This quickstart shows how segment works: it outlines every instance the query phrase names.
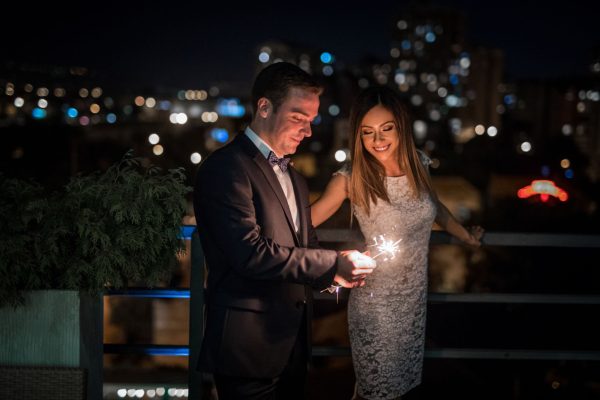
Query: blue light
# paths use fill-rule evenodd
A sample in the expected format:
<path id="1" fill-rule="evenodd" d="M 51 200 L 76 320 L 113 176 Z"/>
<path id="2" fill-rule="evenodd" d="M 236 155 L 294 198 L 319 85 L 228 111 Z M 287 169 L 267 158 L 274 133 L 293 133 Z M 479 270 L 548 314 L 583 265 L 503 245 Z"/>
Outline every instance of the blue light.
<path id="1" fill-rule="evenodd" d="M 451 84 L 454 85 L 458 85 L 459 83 L 459 79 L 458 75 L 454 74 L 451 74 L 449 78 Z"/>
<path id="2" fill-rule="evenodd" d="M 146 349 L 146 354 L 153 356 L 182 356 L 186 357 L 190 355 L 190 348 L 184 348 L 183 346 L 179 347 L 172 346 L 172 347 L 163 348 L 161 347 L 150 347 L 147 351 Z"/>
<path id="3" fill-rule="evenodd" d="M 425 36 L 425 40 L 429 43 L 433 43 L 436 39 L 436 35 L 432 32 L 428 32 Z"/>
<path id="4" fill-rule="evenodd" d="M 196 225 L 185 225 L 180 228 L 180 235 L 179 237 L 183 239 L 190 240 L 192 236 L 192 235 L 196 229 Z"/>
<path id="5" fill-rule="evenodd" d="M 508 94 L 504 96 L 504 100 L 505 104 L 509 105 L 514 104 L 516 100 L 516 96 L 512 94 Z"/>
<path id="6" fill-rule="evenodd" d="M 565 177 L 568 179 L 573 179 L 574 175 L 574 171 L 571 169 L 567 169 L 565 172 Z"/>
<path id="7" fill-rule="evenodd" d="M 333 68 L 329 65 L 327 65 L 323 67 L 322 71 L 325 76 L 330 76 L 332 75 L 334 71 Z"/>
<path id="8" fill-rule="evenodd" d="M 160 356 L 189 356 L 189 346 L 170 346 L 150 345 L 140 347 L 140 352 L 147 355 Z"/>
<path id="9" fill-rule="evenodd" d="M 104 292 L 104 296 L 121 296 L 135 298 L 156 298 L 179 299 L 190 299 L 190 290 L 182 289 L 111 289 Z"/>
<path id="10" fill-rule="evenodd" d="M 264 51 L 260 53 L 258 58 L 261 63 L 267 63 L 269 61 L 270 57 L 270 56 L 266 51 L 265 53 Z"/>
<path id="11" fill-rule="evenodd" d="M 32 117 L 36 119 L 42 119 L 46 117 L 46 111 L 43 109 L 37 107 L 33 109 L 32 113 Z"/>
<path id="12" fill-rule="evenodd" d="M 550 167 L 546 165 L 545 165 L 541 167 L 541 173 L 544 177 L 548 177 L 550 174 Z"/>
<path id="13" fill-rule="evenodd" d="M 410 50 L 411 48 L 411 44 L 410 40 L 403 40 L 401 44 L 402 49 L 405 50 Z"/>
<path id="14" fill-rule="evenodd" d="M 318 125 L 322 122 L 322 118 L 320 114 L 318 114 L 314 119 L 312 123 L 312 125 Z"/>
<path id="15" fill-rule="evenodd" d="M 78 116 L 78 112 L 76 108 L 70 107 L 67 111 L 67 116 L 70 118 L 76 118 Z"/>
<path id="16" fill-rule="evenodd" d="M 236 98 L 232 98 L 230 99 L 220 99 L 217 101 L 216 110 L 218 114 L 222 116 L 229 117 L 239 118 L 245 116 L 245 107 L 240 104 L 240 100 Z"/>
<path id="17" fill-rule="evenodd" d="M 161 356 L 161 355 L 166 356 L 189 356 L 189 348 L 183 346 L 179 347 L 174 346 L 168 347 L 152 347 L 150 346 L 146 348 L 144 353 L 148 355 Z"/>
<path id="18" fill-rule="evenodd" d="M 323 63 L 328 64 L 332 62 L 333 60 L 333 56 L 328 52 L 323 52 L 320 56 L 320 58 Z"/>
<path id="19" fill-rule="evenodd" d="M 107 122 L 111 124 L 115 123 L 117 119 L 116 115 L 113 113 L 108 113 L 106 117 Z"/>
<path id="20" fill-rule="evenodd" d="M 108 354 L 112 353 L 116 354 L 125 353 L 133 353 L 151 355 L 176 356 L 189 356 L 189 346 L 179 345 L 128 345 L 108 344 L 104 344 L 104 353 Z"/>
<path id="21" fill-rule="evenodd" d="M 229 134 L 226 129 L 220 128 L 213 128 L 210 132 L 211 137 L 218 142 L 223 143 L 227 142 L 229 138 Z"/>

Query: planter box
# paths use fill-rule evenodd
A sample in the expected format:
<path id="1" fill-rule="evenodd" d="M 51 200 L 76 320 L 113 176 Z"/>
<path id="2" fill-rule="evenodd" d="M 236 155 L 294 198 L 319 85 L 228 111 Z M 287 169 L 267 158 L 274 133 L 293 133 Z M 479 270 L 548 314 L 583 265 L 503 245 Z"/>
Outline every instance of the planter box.
<path id="1" fill-rule="evenodd" d="M 65 400 L 86 399 L 86 378 L 85 370 L 78 368 L 54 367 L 8 367 L 0 366 L 0 398 L 4 399 L 33 400 L 51 399 L 54 400 Z"/>
<path id="2" fill-rule="evenodd" d="M 14 394 L 23 393 L 23 387 L 38 390 L 43 390 L 48 398 L 54 398 L 53 393 L 65 392 L 65 386 L 62 382 L 67 376 L 66 381 L 80 382 L 84 383 L 83 398 L 79 386 L 74 383 L 72 398 L 102 399 L 102 362 L 103 358 L 102 311 L 102 296 L 92 297 L 73 291 L 30 291 L 26 296 L 26 305 L 17 308 L 7 307 L 0 308 L 0 368 L 2 368 L 3 383 L 13 387 L 2 387 L 1 391 Z M 53 375 L 62 379 L 48 378 Z"/>

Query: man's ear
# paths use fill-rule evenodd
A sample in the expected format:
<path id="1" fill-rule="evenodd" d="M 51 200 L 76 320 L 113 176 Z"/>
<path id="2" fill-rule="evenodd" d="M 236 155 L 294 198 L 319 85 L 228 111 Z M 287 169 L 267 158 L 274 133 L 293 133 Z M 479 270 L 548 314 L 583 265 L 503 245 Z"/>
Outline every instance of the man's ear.
<path id="1" fill-rule="evenodd" d="M 258 100 L 257 105 L 257 113 L 259 117 L 263 118 L 267 118 L 273 110 L 271 101 L 264 97 L 262 97 Z"/>

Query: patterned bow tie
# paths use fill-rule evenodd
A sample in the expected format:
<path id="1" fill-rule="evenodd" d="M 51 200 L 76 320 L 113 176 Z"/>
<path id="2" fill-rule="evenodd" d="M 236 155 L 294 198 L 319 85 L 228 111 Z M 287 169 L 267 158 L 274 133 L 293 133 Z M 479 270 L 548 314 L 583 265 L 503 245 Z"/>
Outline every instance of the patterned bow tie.
<path id="1" fill-rule="evenodd" d="M 271 151 L 268 156 L 268 160 L 271 165 L 278 165 L 282 172 L 286 172 L 290 161 L 290 158 L 284 157 L 280 158 L 276 156 L 274 152 Z"/>

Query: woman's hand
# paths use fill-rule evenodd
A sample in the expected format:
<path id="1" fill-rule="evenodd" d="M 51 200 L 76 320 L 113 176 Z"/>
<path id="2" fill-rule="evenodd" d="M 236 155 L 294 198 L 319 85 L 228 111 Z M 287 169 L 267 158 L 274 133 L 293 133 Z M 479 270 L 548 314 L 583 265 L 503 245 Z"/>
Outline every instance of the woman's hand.
<path id="1" fill-rule="evenodd" d="M 484 229 L 480 226 L 472 226 L 467 229 L 468 236 L 467 237 L 463 239 L 463 242 L 468 245 L 476 247 L 480 247 L 481 246 L 481 242 L 480 240 L 484 234 Z"/>

